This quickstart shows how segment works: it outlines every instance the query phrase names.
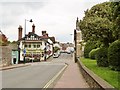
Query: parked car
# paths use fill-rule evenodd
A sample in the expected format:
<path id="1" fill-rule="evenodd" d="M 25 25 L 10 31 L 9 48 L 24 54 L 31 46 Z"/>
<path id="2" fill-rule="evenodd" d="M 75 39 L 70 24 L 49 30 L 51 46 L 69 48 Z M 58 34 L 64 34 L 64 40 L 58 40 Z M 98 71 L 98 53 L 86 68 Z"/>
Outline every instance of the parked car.
<path id="1" fill-rule="evenodd" d="M 74 52 L 74 48 L 72 47 L 68 47 L 66 51 L 68 55 L 69 54 L 72 54 Z"/>

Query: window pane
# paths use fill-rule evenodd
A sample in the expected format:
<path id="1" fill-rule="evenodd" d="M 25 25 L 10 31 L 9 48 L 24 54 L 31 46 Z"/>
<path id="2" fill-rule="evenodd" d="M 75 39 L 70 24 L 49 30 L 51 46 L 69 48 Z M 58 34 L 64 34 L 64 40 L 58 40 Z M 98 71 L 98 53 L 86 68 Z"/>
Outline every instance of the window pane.
<path id="1" fill-rule="evenodd" d="M 29 48 L 31 48 L 31 45 L 29 43 Z"/>
<path id="2" fill-rule="evenodd" d="M 36 45 L 34 45 L 34 48 L 36 48 Z"/>
<path id="3" fill-rule="evenodd" d="M 41 45 L 37 45 L 37 48 L 41 47 L 39 46 Z"/>
<path id="4" fill-rule="evenodd" d="M 26 47 L 27 47 L 26 43 L 25 46 Z"/>

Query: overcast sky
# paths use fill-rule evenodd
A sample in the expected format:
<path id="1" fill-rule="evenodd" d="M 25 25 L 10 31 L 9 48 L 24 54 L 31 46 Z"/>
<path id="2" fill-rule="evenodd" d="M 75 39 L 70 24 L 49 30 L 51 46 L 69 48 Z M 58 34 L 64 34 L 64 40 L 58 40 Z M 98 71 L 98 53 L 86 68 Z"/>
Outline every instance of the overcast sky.
<path id="1" fill-rule="evenodd" d="M 73 40 L 73 35 L 72 36 L 69 34 L 73 34 L 74 29 L 75 29 L 76 19 L 78 16 L 80 20 L 81 19 L 84 17 L 84 11 L 87 9 L 89 9 L 96 4 L 104 2 L 110 0 L 0 0 L 0 30 L 9 38 L 7 39 L 12 41 L 14 40 L 18 40 L 18 26 L 22 24 L 23 30 L 25 26 L 25 19 L 30 20 L 28 19 L 32 19 L 33 21 L 33 23 L 27 22 L 26 27 L 27 30 L 26 31 L 27 33 L 32 31 L 32 24 L 34 23 L 36 27 L 35 29 L 36 34 L 41 35 L 41 31 L 44 30 L 45 30 L 48 32 L 49 36 L 55 36 L 56 40 L 62 42 L 72 42 Z M 23 32 L 24 34 L 24 31 Z"/>

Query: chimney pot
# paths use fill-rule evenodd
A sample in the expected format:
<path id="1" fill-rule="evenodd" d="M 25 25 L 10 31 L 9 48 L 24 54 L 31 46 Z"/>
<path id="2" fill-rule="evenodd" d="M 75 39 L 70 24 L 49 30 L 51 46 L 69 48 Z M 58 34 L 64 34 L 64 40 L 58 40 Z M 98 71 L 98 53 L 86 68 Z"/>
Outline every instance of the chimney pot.
<path id="1" fill-rule="evenodd" d="M 18 39 L 19 41 L 22 37 L 22 29 L 23 29 L 21 25 L 19 25 L 18 30 Z"/>
<path id="2" fill-rule="evenodd" d="M 32 32 L 35 33 L 35 25 L 33 23 L 32 28 Z"/>
<path id="3" fill-rule="evenodd" d="M 46 35 L 46 31 L 42 31 L 42 35 L 45 36 Z"/>

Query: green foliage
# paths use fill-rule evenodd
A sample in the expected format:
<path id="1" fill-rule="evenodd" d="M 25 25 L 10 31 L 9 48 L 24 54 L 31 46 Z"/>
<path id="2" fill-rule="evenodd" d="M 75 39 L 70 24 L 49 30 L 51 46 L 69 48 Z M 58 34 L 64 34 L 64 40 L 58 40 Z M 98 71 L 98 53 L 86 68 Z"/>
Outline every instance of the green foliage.
<path id="1" fill-rule="evenodd" d="M 95 59 L 97 53 L 99 49 L 100 48 L 95 48 L 97 49 L 92 49 L 89 54 L 89 58 L 94 59 Z"/>
<path id="2" fill-rule="evenodd" d="M 8 44 L 8 42 L 3 42 L 1 39 L 0 42 L 0 46 L 7 46 Z"/>
<path id="3" fill-rule="evenodd" d="M 0 46 L 2 46 L 3 41 L 1 39 L 0 42 Z"/>
<path id="4" fill-rule="evenodd" d="M 110 2 L 104 2 L 106 3 L 98 4 L 94 6 L 89 10 L 88 9 L 85 13 L 85 18 L 84 16 L 83 20 L 80 21 L 79 25 L 81 29 L 83 37 L 84 40 L 86 41 L 90 40 L 94 41 L 98 40 L 102 42 L 106 47 L 107 45 L 108 47 L 109 43 L 113 41 L 112 38 L 113 40 L 112 35 L 111 26 L 113 25 L 111 17 L 112 16 L 111 12 L 112 12 L 110 5 Z"/>
<path id="5" fill-rule="evenodd" d="M 54 48 L 54 53 L 56 53 L 59 49 L 60 51 L 60 48 L 56 46 Z"/>
<path id="6" fill-rule="evenodd" d="M 114 70 L 119 70 L 120 72 L 120 40 L 116 40 L 116 41 L 112 43 L 109 47 L 108 52 L 108 58 L 110 67 Z"/>
<path id="7" fill-rule="evenodd" d="M 112 70 L 108 67 L 98 67 L 97 64 L 96 60 L 89 59 L 87 58 L 88 59 L 84 58 L 80 58 L 80 59 L 85 66 L 91 70 L 96 74 L 106 81 L 110 84 L 116 88 L 118 88 L 118 90 L 120 90 L 119 79 L 120 81 L 119 76 L 120 78 L 120 74 L 118 74 L 119 72 L 118 71 L 114 71 Z"/>
<path id="8" fill-rule="evenodd" d="M 107 56 L 108 50 L 108 48 L 103 47 L 99 49 L 98 50 L 96 54 L 97 65 L 102 67 L 106 67 L 109 66 L 108 59 L 108 54 Z"/>
<path id="9" fill-rule="evenodd" d="M 89 58 L 89 54 L 91 50 L 96 48 L 96 42 L 88 41 L 85 46 L 84 51 L 84 56 L 85 58 Z"/>
<path id="10" fill-rule="evenodd" d="M 120 39 L 120 1 L 116 2 L 111 2 L 112 12 L 113 13 L 112 16 L 113 22 L 114 22 L 112 30 L 113 31 L 113 35 L 115 40 Z"/>
<path id="11" fill-rule="evenodd" d="M 12 41 L 11 44 L 17 44 L 17 41 Z"/>

